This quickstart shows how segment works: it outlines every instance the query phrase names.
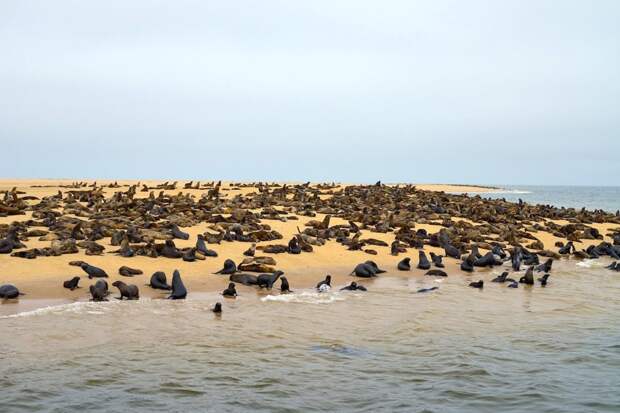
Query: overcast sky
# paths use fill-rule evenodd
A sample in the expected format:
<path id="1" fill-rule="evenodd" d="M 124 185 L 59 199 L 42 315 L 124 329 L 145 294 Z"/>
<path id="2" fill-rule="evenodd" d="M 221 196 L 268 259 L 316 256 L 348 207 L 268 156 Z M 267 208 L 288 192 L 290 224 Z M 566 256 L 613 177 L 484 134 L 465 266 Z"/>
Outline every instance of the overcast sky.
<path id="1" fill-rule="evenodd" d="M 173 178 L 263 180 L 332 180 L 352 182 L 439 182 L 505 184 L 617 184 L 620 176 L 620 1 L 494 1 L 334 1 L 160 1 L 0 0 L 0 177 Z"/>

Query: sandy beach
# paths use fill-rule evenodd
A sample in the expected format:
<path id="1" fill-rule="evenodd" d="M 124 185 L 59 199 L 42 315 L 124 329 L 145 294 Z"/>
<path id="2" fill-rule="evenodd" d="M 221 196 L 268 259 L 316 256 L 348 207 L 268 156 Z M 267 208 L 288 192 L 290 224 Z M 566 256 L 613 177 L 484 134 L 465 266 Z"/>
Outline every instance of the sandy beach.
<path id="1" fill-rule="evenodd" d="M 0 255 L 0 284 L 15 284 L 25 295 L 21 301 L 32 300 L 86 300 L 90 298 L 88 287 L 91 283 L 80 268 L 68 265 L 71 261 L 82 260 L 103 269 L 110 275 L 109 282 L 119 280 L 139 286 L 141 297 L 164 297 L 161 291 L 154 290 L 146 286 L 151 275 L 157 271 L 164 271 L 170 279 L 175 268 L 180 271 L 189 292 L 215 292 L 223 290 L 229 283 L 228 277 L 213 274 L 222 267 L 225 260 L 229 258 L 238 263 L 244 259 L 243 252 L 251 245 L 246 242 L 225 242 L 209 245 L 219 256 L 193 262 L 161 257 L 153 258 L 144 256 L 122 257 L 111 252 L 119 248 L 110 244 L 110 237 L 99 241 L 106 249 L 101 255 L 86 255 L 83 249 L 76 253 L 25 259 L 4 254 Z M 390 274 L 406 277 L 424 274 L 422 270 L 415 269 L 418 252 L 412 248 L 396 257 L 391 255 L 389 244 L 394 240 L 394 233 L 390 231 L 384 233 L 362 230 L 360 238 L 372 238 L 386 242 L 387 246 L 370 246 L 377 254 L 372 255 L 362 250 L 349 251 L 335 240 L 327 240 L 324 246 L 314 246 L 312 253 L 303 252 L 297 255 L 285 253 L 275 254 L 256 252 L 256 256 L 270 256 L 276 260 L 276 268 L 284 272 L 293 288 L 306 288 L 314 286 L 324 275 L 331 274 L 335 285 L 346 285 L 354 278 L 349 275 L 357 263 L 371 259 Z M 87 190 L 87 187 L 73 189 L 65 187 L 74 181 L 66 180 L 2 180 L 0 184 L 0 192 L 9 191 L 15 188 L 26 196 L 36 197 L 27 201 L 30 206 L 37 204 L 43 198 L 56 194 L 60 191 Z M 260 224 L 267 224 L 282 235 L 282 240 L 257 242 L 257 246 L 286 242 L 304 229 L 310 220 L 323 220 L 325 214 L 317 213 L 314 217 L 300 216 L 291 220 L 292 213 L 282 220 L 262 219 Z M 453 192 L 487 192 L 495 189 L 483 187 L 426 184 L 415 186 L 420 191 Z M 201 223 L 180 229 L 190 235 L 188 240 L 175 239 L 178 249 L 194 247 L 198 235 L 210 231 L 211 224 Z M 241 187 L 224 181 L 221 188 L 221 199 L 232 199 L 236 196 L 257 193 L 255 186 Z M 532 235 L 544 244 L 544 249 L 556 251 L 555 242 L 567 241 L 547 232 L 533 231 Z M 97 181 L 107 198 L 118 192 L 125 191 L 138 181 L 118 181 L 119 188 L 106 187 L 114 181 Z M 189 194 L 198 200 L 208 189 L 183 189 L 183 182 L 179 182 L 176 189 L 163 191 L 165 195 Z M 7 226 L 32 219 L 32 211 L 26 210 L 23 215 L 11 215 L 0 217 L 0 225 Z M 608 235 L 611 229 L 620 227 L 617 223 L 603 223 L 590 224 L 604 235 L 604 241 L 612 241 Z M 416 230 L 423 229 L 430 234 L 442 230 L 441 222 L 431 223 L 417 223 L 412 223 Z M 37 236 L 22 240 L 28 249 L 49 247 L 51 241 L 40 241 Z M 450 275 L 463 276 L 459 268 L 460 260 L 445 258 L 446 270 Z M 123 265 L 142 270 L 143 274 L 131 278 L 120 276 L 117 270 Z M 62 287 L 62 282 L 75 276 L 81 276 L 81 288 L 71 291 Z M 396 271 L 396 264 L 405 256 L 411 257 L 413 270 L 406 272 Z M 591 239 L 574 243 L 578 250 L 597 244 L 602 240 Z M 238 290 L 242 295 L 258 291 L 253 287 L 239 285 Z M 423 249 L 428 253 L 443 254 L 443 249 L 426 245 Z M 330 225 L 348 225 L 347 220 L 333 216 Z M 163 183 L 159 181 L 141 181 L 140 185 L 156 186 Z M 136 193 L 136 198 L 147 197 L 151 191 Z M 564 225 L 569 222 L 556 220 L 557 225 Z M 330 194 L 323 194 L 321 199 L 329 199 Z M 463 218 L 453 218 L 454 222 Z"/>

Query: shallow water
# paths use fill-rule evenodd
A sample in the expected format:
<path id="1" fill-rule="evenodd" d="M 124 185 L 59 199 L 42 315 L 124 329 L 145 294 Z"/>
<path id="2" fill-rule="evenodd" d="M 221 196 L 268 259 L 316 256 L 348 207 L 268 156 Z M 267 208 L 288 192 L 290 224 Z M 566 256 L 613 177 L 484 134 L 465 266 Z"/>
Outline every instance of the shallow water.
<path id="1" fill-rule="evenodd" d="M 576 261 L 555 262 L 549 285 L 514 289 L 488 282 L 482 292 L 466 287 L 470 279 L 490 280 L 500 269 L 471 277 L 456 275 L 437 281 L 431 277 L 386 275 L 367 284 L 369 292 L 317 294 L 306 289 L 287 296 L 246 294 L 235 300 L 226 300 L 221 319 L 208 310 L 220 297 L 213 294 L 192 294 L 187 301 L 141 300 L 137 302 L 73 303 L 11 315 L 11 304 L 2 304 L 0 392 L 3 411 L 195 411 L 369 411 L 489 412 L 506 411 L 565 412 L 620 411 L 620 274 L 603 269 L 604 260 L 577 265 Z M 439 290 L 422 294 L 416 292 L 420 287 L 439 286 Z"/>

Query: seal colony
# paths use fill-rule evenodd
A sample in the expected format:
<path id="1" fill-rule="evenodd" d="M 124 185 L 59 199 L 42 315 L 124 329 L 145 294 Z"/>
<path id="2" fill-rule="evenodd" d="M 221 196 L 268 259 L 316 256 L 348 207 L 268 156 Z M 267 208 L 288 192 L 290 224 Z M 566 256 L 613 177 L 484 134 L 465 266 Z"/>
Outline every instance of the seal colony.
<path id="1" fill-rule="evenodd" d="M 522 286 L 551 285 L 552 260 L 610 258 L 620 261 L 620 212 L 614 213 L 518 203 L 427 190 L 411 185 L 367 185 L 192 182 L 150 182 L 114 183 L 80 182 L 24 186 L 19 184 L 0 192 L 0 285 L 5 299 L 58 296 L 103 301 L 110 294 L 106 280 L 119 289 L 122 298 L 136 299 L 140 296 L 182 299 L 196 291 L 226 292 L 228 297 L 267 287 L 272 295 L 310 287 L 322 291 L 346 289 L 363 291 L 381 273 L 409 277 L 463 277 L 463 287 L 486 288 L 486 281 L 513 288 Z M 500 281 L 491 280 L 491 269 L 497 267 L 510 272 Z M 316 286 L 330 273 L 330 282 Z M 276 288 L 277 279 L 282 280 L 282 287 Z M 614 264 L 606 271 L 617 271 Z"/>

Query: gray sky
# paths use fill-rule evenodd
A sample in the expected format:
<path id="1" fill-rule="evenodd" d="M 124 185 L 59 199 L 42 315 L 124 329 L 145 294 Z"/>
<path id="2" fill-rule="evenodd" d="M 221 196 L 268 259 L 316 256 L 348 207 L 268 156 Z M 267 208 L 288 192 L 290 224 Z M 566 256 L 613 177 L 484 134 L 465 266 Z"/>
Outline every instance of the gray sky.
<path id="1" fill-rule="evenodd" d="M 53 1 L 1 0 L 0 5 L 0 139 L 2 154 L 0 177 L 209 178 L 256 180 L 332 180 L 354 182 L 444 182 L 517 184 L 618 184 L 620 167 L 620 1 L 459 1 L 154 1 Z"/>

